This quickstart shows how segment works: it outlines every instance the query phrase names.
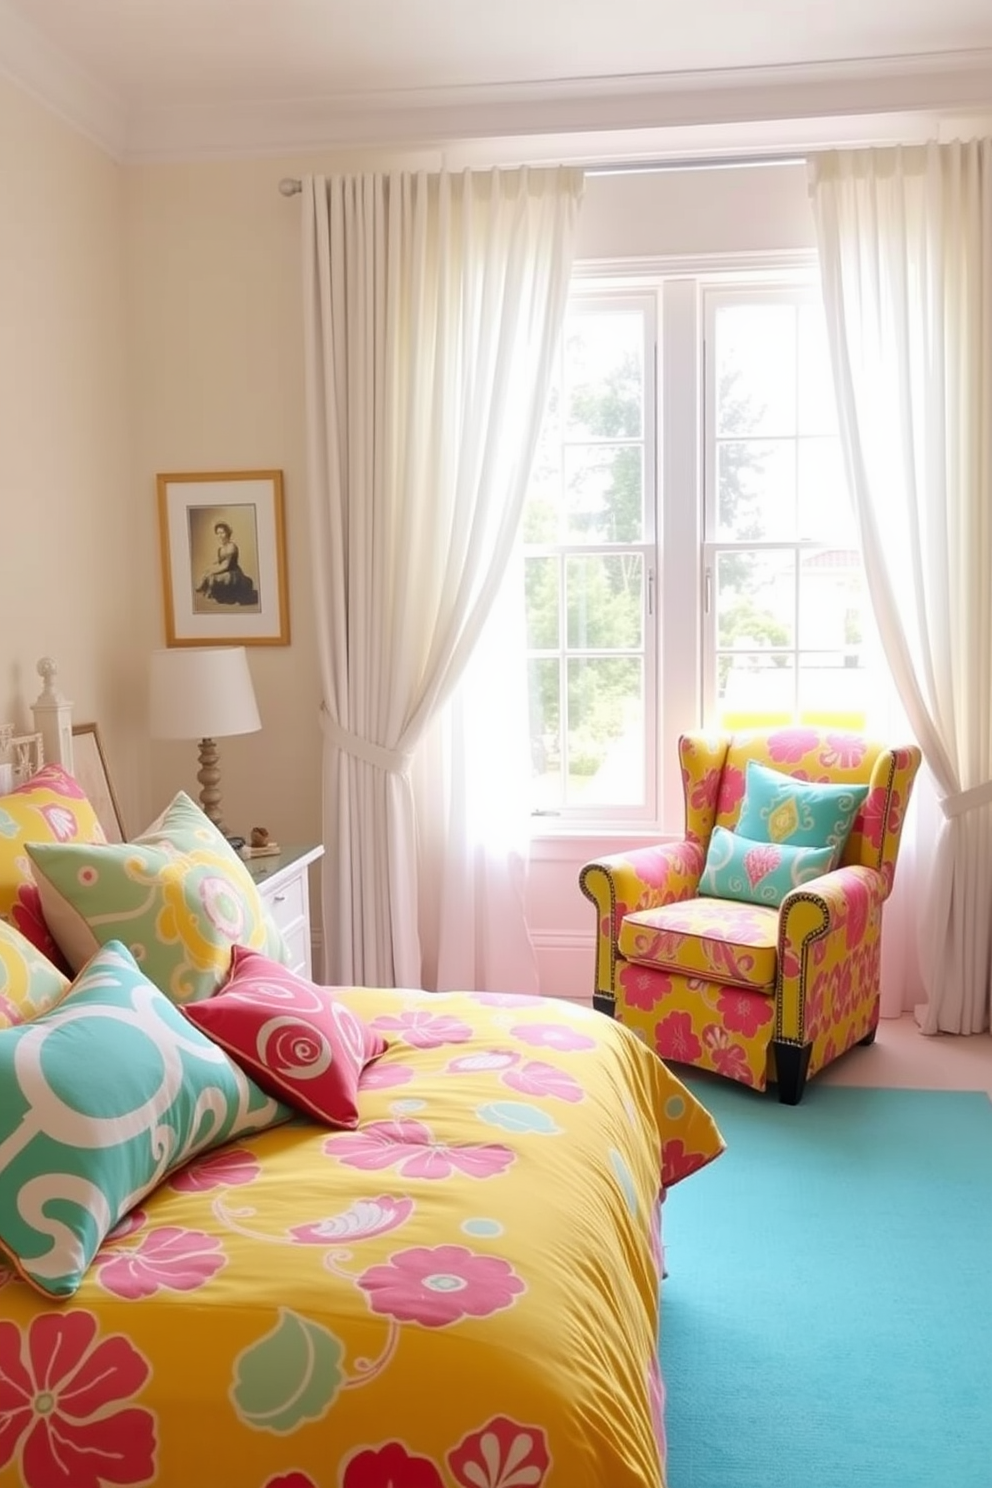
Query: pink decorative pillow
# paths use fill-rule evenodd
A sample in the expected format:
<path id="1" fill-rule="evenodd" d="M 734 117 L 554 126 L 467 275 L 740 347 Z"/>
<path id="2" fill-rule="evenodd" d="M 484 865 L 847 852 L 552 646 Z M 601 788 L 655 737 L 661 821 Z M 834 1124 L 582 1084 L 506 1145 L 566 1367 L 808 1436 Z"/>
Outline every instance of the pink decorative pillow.
<path id="1" fill-rule="evenodd" d="M 367 1063 L 387 1049 L 386 1041 L 333 996 L 331 990 L 306 980 L 262 953 L 240 946 L 233 947 L 230 977 L 213 997 L 182 1005 L 182 1013 L 247 1072 L 262 1089 L 324 1122 L 351 1129 L 358 1125 L 357 1095 L 359 1076 Z"/>

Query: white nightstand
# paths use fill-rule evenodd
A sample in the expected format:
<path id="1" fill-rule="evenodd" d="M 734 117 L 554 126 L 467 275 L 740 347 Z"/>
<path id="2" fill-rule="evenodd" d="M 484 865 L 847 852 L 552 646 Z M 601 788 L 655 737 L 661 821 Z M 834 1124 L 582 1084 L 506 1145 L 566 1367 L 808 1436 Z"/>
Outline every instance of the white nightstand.
<path id="1" fill-rule="evenodd" d="M 298 974 L 312 980 L 311 920 L 308 868 L 325 853 L 322 845 L 285 847 L 279 855 L 249 859 L 245 863 L 290 952 L 290 968 Z"/>

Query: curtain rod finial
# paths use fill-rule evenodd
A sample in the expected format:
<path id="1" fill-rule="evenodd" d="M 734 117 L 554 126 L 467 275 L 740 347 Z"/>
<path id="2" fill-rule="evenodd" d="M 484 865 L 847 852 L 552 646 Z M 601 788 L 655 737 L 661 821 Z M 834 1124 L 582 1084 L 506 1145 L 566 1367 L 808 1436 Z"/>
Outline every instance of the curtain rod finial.
<path id="1" fill-rule="evenodd" d="M 279 191 L 285 197 L 290 197 L 302 191 L 302 183 L 299 179 L 289 178 L 282 178 L 279 183 Z"/>

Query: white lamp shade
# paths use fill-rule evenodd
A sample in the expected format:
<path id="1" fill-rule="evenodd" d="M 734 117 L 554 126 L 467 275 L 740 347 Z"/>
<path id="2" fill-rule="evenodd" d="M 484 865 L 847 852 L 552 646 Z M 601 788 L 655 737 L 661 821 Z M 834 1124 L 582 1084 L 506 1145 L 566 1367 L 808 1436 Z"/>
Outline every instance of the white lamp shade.
<path id="1" fill-rule="evenodd" d="M 245 648 L 240 647 L 162 649 L 152 652 L 150 675 L 150 732 L 152 737 L 166 739 L 190 739 L 217 738 L 259 731 L 261 724 Z"/>

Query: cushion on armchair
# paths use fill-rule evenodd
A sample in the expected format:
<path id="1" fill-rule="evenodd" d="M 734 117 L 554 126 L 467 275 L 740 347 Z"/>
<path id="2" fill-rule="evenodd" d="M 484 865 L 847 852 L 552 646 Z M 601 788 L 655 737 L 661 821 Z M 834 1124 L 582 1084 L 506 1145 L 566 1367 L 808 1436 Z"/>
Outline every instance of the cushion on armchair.
<path id="1" fill-rule="evenodd" d="M 710 840 L 706 861 L 699 885 L 700 895 L 737 900 L 778 907 L 788 892 L 836 867 L 837 850 L 834 846 L 810 847 L 792 845 L 788 843 L 754 839 L 715 825 Z"/>
<path id="2" fill-rule="evenodd" d="M 777 908 L 702 897 L 629 913 L 622 919 L 617 946 L 622 959 L 669 973 L 715 981 L 721 984 L 769 991 L 775 982 L 779 917 Z"/>
<path id="3" fill-rule="evenodd" d="M 839 861 L 855 818 L 868 793 L 868 785 L 804 781 L 750 759 L 746 767 L 745 793 L 735 830 L 739 835 L 756 841 L 798 848 L 833 847 L 835 854 L 834 867 Z"/>

